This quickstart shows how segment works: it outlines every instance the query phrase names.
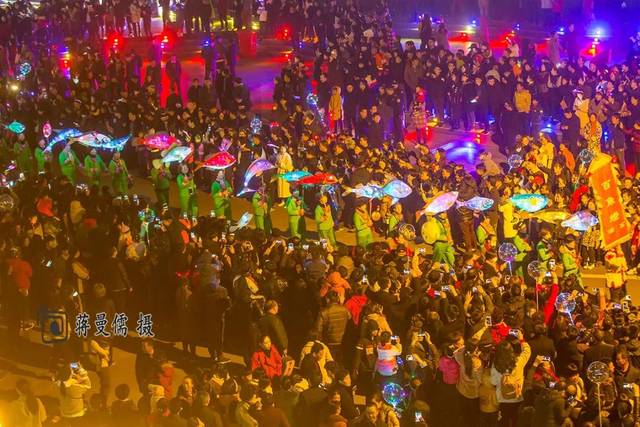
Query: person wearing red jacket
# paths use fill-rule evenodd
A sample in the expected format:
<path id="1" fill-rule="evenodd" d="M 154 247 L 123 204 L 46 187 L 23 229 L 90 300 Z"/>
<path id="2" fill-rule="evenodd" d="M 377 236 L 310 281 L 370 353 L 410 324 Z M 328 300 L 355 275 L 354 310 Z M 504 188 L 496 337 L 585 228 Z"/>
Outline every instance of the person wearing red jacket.
<path id="1" fill-rule="evenodd" d="M 267 377 L 271 379 L 282 375 L 282 358 L 276 347 L 273 345 L 269 336 L 265 334 L 260 341 L 258 350 L 253 353 L 251 360 L 251 368 L 252 372 L 259 369 L 263 371 Z"/>
<path id="2" fill-rule="evenodd" d="M 9 319 L 9 335 L 19 339 L 20 328 L 31 329 L 34 325 L 32 321 L 27 321 L 29 302 L 28 298 L 31 285 L 31 278 L 33 274 L 31 265 L 20 257 L 20 250 L 15 247 L 10 250 L 9 258 L 7 260 L 7 271 L 11 286 L 8 288 L 9 295 L 13 302 L 8 305 L 9 311 L 8 315 Z"/>

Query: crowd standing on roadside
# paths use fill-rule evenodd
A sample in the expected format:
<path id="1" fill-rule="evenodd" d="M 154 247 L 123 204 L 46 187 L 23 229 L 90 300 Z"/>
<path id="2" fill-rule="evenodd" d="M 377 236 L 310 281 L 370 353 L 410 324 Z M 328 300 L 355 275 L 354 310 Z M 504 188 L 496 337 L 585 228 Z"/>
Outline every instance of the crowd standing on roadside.
<path id="1" fill-rule="evenodd" d="M 284 22 L 290 24 L 295 51 L 274 83 L 274 109 L 258 129 L 253 127 L 250 93 L 235 71 L 227 40 L 218 37 L 205 53 L 205 78 L 181 93 L 181 65 L 177 57 L 162 58 L 96 50 L 90 28 L 49 29 L 78 38 L 67 45 L 72 59 L 68 70 L 60 68 L 58 52 L 42 48 L 37 31 L 20 32 L 22 3 L 12 6 L 10 36 L 2 45 L 7 58 L 0 88 L 0 114 L 25 125 L 23 132 L 3 130 L 0 151 L 3 179 L 0 228 L 1 294 L 9 338 L 18 350 L 41 310 L 66 312 L 72 334 L 47 353 L 59 393 L 57 405 L 45 407 L 27 380 L 17 382 L 8 425 L 288 426 L 520 426 L 598 425 L 600 417 L 610 425 L 636 425 L 640 378 L 639 312 L 625 286 L 638 264 L 640 125 L 638 65 L 633 52 L 625 63 L 613 65 L 590 62 L 579 56 L 571 31 L 543 58 L 519 39 L 499 54 L 482 42 L 465 51 L 450 52 L 446 26 L 422 17 L 419 46 L 399 43 L 385 2 L 267 2 L 267 35 Z M 536 193 L 549 197 L 549 210 L 597 212 L 582 152 L 609 154 L 617 167 L 625 213 L 634 230 L 630 241 L 604 250 L 597 224 L 581 234 L 516 210 L 509 200 L 515 194 Z M 141 338 L 135 365 L 136 384 L 113 384 L 111 378 L 118 365 L 113 349 L 134 338 L 106 335 L 77 337 L 75 320 L 86 312 L 92 320 L 127 315 L 132 322 L 141 313 L 152 313 L 156 336 L 181 344 L 183 353 L 176 359 L 174 347 Z M 518 155 L 522 162 L 514 167 L 484 151 L 471 170 L 447 157 L 445 149 L 430 150 L 429 126 L 468 130 L 492 138 L 504 156 Z M 133 138 L 122 153 L 88 149 L 71 138 L 50 149 L 41 131 L 47 122 L 55 129 L 74 128 Z M 167 167 L 143 142 L 163 131 L 193 148 L 193 161 Z M 479 195 L 495 201 L 492 208 L 479 213 L 461 205 L 435 215 L 420 212 L 436 196 L 455 190 L 463 202 Z M 352 191 L 370 184 L 383 185 L 398 178 L 414 190 L 397 203 L 390 197 L 368 200 Z M 232 198 L 248 184 L 254 223 L 236 229 L 239 212 L 232 212 Z M 198 166 L 223 146 L 238 162 L 217 174 Z M 585 285 L 580 272 L 602 265 L 607 271 L 607 286 L 596 289 Z M 150 176 L 156 196 L 144 197 L 132 191 L 133 175 Z M 277 167 L 245 182 L 247 166 L 263 156 Z M 301 186 L 283 179 L 292 170 L 319 174 L 317 183 Z M 586 370 L 596 360 L 604 363 L 609 376 L 596 388 Z M 518 251 L 512 266 L 499 259 L 498 247 L 511 241 Z M 213 213 L 199 211 L 199 190 L 210 191 Z M 287 215 L 287 230 L 272 227 L 271 215 Z M 355 247 L 335 237 L 338 230 L 355 233 Z M 187 373 L 174 390 L 177 360 Z M 245 366 L 230 363 L 223 352 L 240 354 Z M 558 310 L 558 294 L 569 300 L 573 310 Z M 310 67 L 300 43 L 315 48 Z M 32 63 L 32 70 L 18 80 L 20 63 Z M 529 274 L 530 261 L 539 261 L 544 273 Z M 209 350 L 207 363 L 195 355 L 198 345 Z M 179 200 L 170 200 L 171 182 L 178 186 Z M 403 391 L 400 401 L 389 399 L 396 385 Z M 306 217 L 315 222 L 317 234 L 306 228 Z M 87 371 L 96 371 L 99 384 L 92 383 Z"/>

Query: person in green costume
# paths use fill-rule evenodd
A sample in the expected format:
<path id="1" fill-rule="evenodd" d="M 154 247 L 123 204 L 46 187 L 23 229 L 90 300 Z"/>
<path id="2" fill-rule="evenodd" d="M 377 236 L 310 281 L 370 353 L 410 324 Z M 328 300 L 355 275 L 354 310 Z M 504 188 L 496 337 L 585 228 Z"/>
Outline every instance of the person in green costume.
<path id="1" fill-rule="evenodd" d="M 118 195 L 123 196 L 128 194 L 128 188 L 129 176 L 128 169 L 125 162 L 121 157 L 120 152 L 116 151 L 113 156 L 111 161 L 109 164 L 109 171 L 111 175 L 112 179 L 112 185 L 114 193 Z"/>
<path id="2" fill-rule="evenodd" d="M 64 148 L 59 154 L 58 159 L 60 165 L 61 173 L 68 178 L 71 183 L 75 185 L 77 177 L 77 169 L 79 165 L 79 162 L 75 154 L 71 149 L 71 144 L 67 144 Z"/>
<path id="3" fill-rule="evenodd" d="M 152 163 L 153 167 L 150 174 L 152 182 L 157 199 L 157 201 L 160 206 L 169 205 L 169 196 L 170 180 L 172 179 L 172 175 L 168 165 L 163 164 L 160 159 L 154 159 Z"/>
<path id="4" fill-rule="evenodd" d="M 491 223 L 491 219 L 488 215 L 484 215 L 481 220 L 480 223 L 476 229 L 476 238 L 479 245 L 482 250 L 486 251 L 495 249 L 496 245 L 496 231 Z"/>
<path id="5" fill-rule="evenodd" d="M 216 218 L 225 218 L 228 220 L 232 220 L 231 203 L 231 185 L 226 179 L 223 171 L 219 171 L 216 179 L 211 186 L 211 193 L 213 201 L 213 207 Z"/>
<path id="6" fill-rule="evenodd" d="M 45 140 L 41 139 L 38 144 L 34 151 L 34 155 L 36 162 L 36 170 L 38 174 L 46 172 L 47 164 L 51 161 L 51 157 L 49 153 L 45 151 L 46 145 Z"/>
<path id="7" fill-rule="evenodd" d="M 517 233 L 513 240 L 513 242 L 518 251 L 515 258 L 516 275 L 525 278 L 525 260 L 531 258 L 528 258 L 530 254 L 533 249 L 528 240 L 528 233 L 527 226 L 523 221 L 520 225 Z"/>
<path id="8" fill-rule="evenodd" d="M 180 207 L 182 215 L 191 215 L 191 217 L 197 217 L 198 213 L 197 192 L 196 186 L 192 174 L 191 174 L 187 165 L 182 165 L 180 173 L 177 178 L 177 184 L 179 192 Z"/>
<path id="9" fill-rule="evenodd" d="M 336 245 L 336 240 L 334 226 L 334 222 L 331 207 L 328 203 L 328 198 L 325 193 L 321 193 L 318 204 L 315 209 L 314 215 L 319 238 L 328 241 L 335 249 Z"/>
<path id="10" fill-rule="evenodd" d="M 536 248 L 537 255 L 542 267 L 547 268 L 549 260 L 553 258 L 552 246 L 551 241 L 552 235 L 549 229 L 543 229 L 540 233 L 541 240 L 537 243 Z"/>
<path id="11" fill-rule="evenodd" d="M 387 226 L 387 237 L 391 236 L 393 231 L 397 228 L 399 223 L 403 222 L 403 218 L 402 205 L 398 203 L 394 204 L 391 209 L 391 214 L 388 219 Z"/>
<path id="12" fill-rule="evenodd" d="M 28 176 L 32 174 L 34 166 L 33 157 L 31 150 L 25 139 L 24 133 L 17 136 L 19 137 L 15 144 L 14 143 L 13 150 L 16 161 L 16 166 L 18 170 Z"/>
<path id="13" fill-rule="evenodd" d="M 434 245 L 433 256 L 435 262 L 446 262 L 451 267 L 453 267 L 454 261 L 454 249 L 453 249 L 449 223 L 445 213 L 436 214 L 436 219 L 439 231 L 439 235 L 437 240 Z"/>
<path id="14" fill-rule="evenodd" d="M 373 223 L 369 214 L 367 202 L 363 202 L 358 205 L 354 214 L 354 224 L 356 231 L 356 237 L 357 245 L 366 249 L 369 244 L 373 243 L 373 236 L 372 227 Z"/>
<path id="15" fill-rule="evenodd" d="M 252 205 L 254 212 L 255 223 L 258 230 L 262 230 L 268 237 L 270 235 L 272 228 L 270 215 L 272 204 L 271 199 L 267 193 L 264 186 L 261 186 L 259 190 L 255 192 L 252 198 Z"/>
<path id="16" fill-rule="evenodd" d="M 560 257 L 563 267 L 563 277 L 565 278 L 574 275 L 581 286 L 581 280 L 580 269 L 578 259 L 578 254 L 576 248 L 576 243 L 575 236 L 571 235 L 567 235 L 565 238 L 565 243 L 559 248 Z"/>
<path id="17" fill-rule="evenodd" d="M 305 215 L 305 207 L 303 202 L 300 197 L 298 190 L 294 190 L 291 196 L 286 200 L 285 207 L 289 217 L 289 232 L 291 237 L 295 237 L 304 238 L 304 234 L 306 230 L 304 215 Z"/>
<path id="18" fill-rule="evenodd" d="M 90 185 L 100 187 L 102 174 L 106 171 L 106 166 L 103 160 L 96 150 L 92 149 L 89 155 L 85 156 L 84 161 L 84 167 L 85 175 Z"/>

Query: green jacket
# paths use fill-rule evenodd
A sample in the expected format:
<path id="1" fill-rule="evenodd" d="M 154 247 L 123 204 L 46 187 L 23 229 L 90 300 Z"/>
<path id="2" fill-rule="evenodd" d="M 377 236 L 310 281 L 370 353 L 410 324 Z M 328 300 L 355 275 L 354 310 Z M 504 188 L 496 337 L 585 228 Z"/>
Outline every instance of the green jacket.
<path id="1" fill-rule="evenodd" d="M 300 200 L 299 200 L 292 196 L 287 199 L 285 206 L 285 208 L 289 216 L 291 217 L 293 216 L 298 217 L 303 216 L 300 214 L 300 210 L 305 208 L 304 207 L 304 203 Z"/>
<path id="2" fill-rule="evenodd" d="M 33 169 L 33 159 L 31 151 L 28 144 L 21 144 L 17 142 L 13 146 L 14 155 L 16 159 L 16 164 L 19 171 L 25 173 L 30 173 Z"/>
<path id="3" fill-rule="evenodd" d="M 106 171 L 106 166 L 103 160 L 100 155 L 97 155 L 95 159 L 88 155 L 86 155 L 84 161 L 85 175 L 86 173 L 87 177 L 93 180 L 98 180 L 103 172 Z"/>
<path id="4" fill-rule="evenodd" d="M 543 241 L 541 241 L 537 243 L 536 248 L 539 260 L 546 263 L 548 260 L 552 258 L 552 254 L 550 250 L 548 249 L 547 244 Z"/>
<path id="5" fill-rule="evenodd" d="M 211 194 L 212 196 L 214 209 L 220 209 L 225 207 L 229 204 L 230 200 L 230 194 L 222 195 L 223 191 L 231 189 L 229 182 L 225 180 L 224 183 L 224 189 L 220 182 L 214 181 L 211 185 Z"/>
<path id="6" fill-rule="evenodd" d="M 169 189 L 170 185 L 170 180 L 173 178 L 169 169 L 164 167 L 160 169 L 153 168 L 151 172 L 151 180 L 156 190 L 164 190 Z M 162 170 L 165 173 L 161 173 Z"/>
<path id="7" fill-rule="evenodd" d="M 63 150 L 59 155 L 58 158 L 60 165 L 61 171 L 63 174 L 68 176 L 74 173 L 79 163 L 79 162 L 73 151 L 67 152 Z"/>
<path id="8" fill-rule="evenodd" d="M 329 230 L 334 227 L 334 223 L 332 215 L 331 209 L 327 204 L 327 212 L 319 203 L 315 209 L 314 215 L 318 230 Z"/>
<path id="9" fill-rule="evenodd" d="M 45 168 L 47 160 L 44 152 L 40 147 L 36 147 L 34 151 L 34 156 L 36 161 L 36 165 L 37 171 L 38 173 L 46 171 L 45 170 Z"/>
<path id="10" fill-rule="evenodd" d="M 271 203 L 269 195 L 264 195 L 257 191 L 256 191 L 252 198 L 252 205 L 254 212 L 255 216 L 266 216 L 270 214 L 271 208 Z"/>

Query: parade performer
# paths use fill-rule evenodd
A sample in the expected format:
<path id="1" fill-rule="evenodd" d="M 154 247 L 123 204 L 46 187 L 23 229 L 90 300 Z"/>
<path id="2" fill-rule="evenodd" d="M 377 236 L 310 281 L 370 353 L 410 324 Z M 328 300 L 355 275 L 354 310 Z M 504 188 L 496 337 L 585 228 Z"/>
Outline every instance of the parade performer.
<path id="1" fill-rule="evenodd" d="M 231 203 L 231 196 L 232 192 L 230 183 L 226 179 L 223 171 L 219 171 L 216 180 L 211 184 L 211 188 L 210 190 L 213 201 L 213 207 L 216 218 L 225 218 L 228 220 L 232 220 Z"/>
<path id="2" fill-rule="evenodd" d="M 294 190 L 291 196 L 286 200 L 285 207 L 289 217 L 289 232 L 292 237 L 296 237 L 303 238 L 306 227 L 304 218 L 305 210 L 304 204 L 300 197 L 298 190 Z"/>
<path id="3" fill-rule="evenodd" d="M 129 178 L 129 174 L 128 169 L 125 162 L 121 157 L 120 152 L 115 152 L 111 161 L 109 165 L 109 171 L 111 175 L 112 181 L 112 186 L 114 193 L 118 195 L 123 196 L 128 194 Z"/>
<path id="4" fill-rule="evenodd" d="M 96 150 L 92 149 L 89 155 L 85 156 L 84 161 L 84 170 L 88 181 L 90 185 L 100 186 L 102 173 L 106 171 L 106 166 L 103 160 Z"/>

